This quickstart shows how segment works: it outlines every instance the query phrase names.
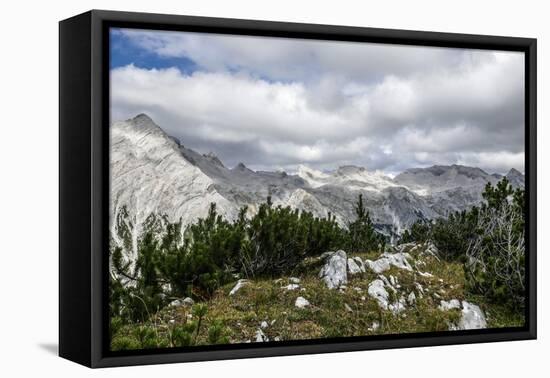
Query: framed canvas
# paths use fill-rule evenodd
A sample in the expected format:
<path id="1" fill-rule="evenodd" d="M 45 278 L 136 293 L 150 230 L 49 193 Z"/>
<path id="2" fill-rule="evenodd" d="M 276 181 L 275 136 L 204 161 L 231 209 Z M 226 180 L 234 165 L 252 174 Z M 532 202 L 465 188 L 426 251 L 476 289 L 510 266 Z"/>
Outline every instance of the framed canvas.
<path id="1" fill-rule="evenodd" d="M 145 364 L 531 339 L 536 338 L 536 39 L 103 11 L 94 10 L 60 22 L 60 186 L 59 355 L 90 367 Z"/>

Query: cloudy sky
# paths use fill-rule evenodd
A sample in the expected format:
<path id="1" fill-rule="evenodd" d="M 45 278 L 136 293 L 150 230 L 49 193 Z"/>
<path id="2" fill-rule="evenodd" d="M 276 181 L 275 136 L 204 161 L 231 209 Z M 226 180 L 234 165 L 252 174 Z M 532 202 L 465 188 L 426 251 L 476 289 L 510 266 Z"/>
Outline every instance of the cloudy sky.
<path id="1" fill-rule="evenodd" d="M 523 53 L 307 40 L 126 29 L 112 29 L 111 35 L 111 121 L 127 119 L 145 112 L 169 134 L 179 138 L 183 145 L 203 153 L 214 152 L 230 168 L 241 162 L 254 169 L 282 169 L 293 171 L 299 163 L 325 171 L 349 163 L 394 174 L 412 167 L 424 167 L 436 164 L 460 164 L 479 167 L 489 172 L 505 173 L 512 167 L 524 171 L 524 58 Z"/>

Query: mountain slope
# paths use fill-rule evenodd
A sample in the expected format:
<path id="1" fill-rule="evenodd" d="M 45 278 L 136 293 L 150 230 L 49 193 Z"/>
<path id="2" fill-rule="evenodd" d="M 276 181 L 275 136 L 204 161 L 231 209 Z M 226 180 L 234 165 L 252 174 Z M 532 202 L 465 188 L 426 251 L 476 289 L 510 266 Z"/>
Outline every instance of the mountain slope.
<path id="1" fill-rule="evenodd" d="M 324 218 L 330 212 L 343 227 L 354 218 L 354 208 L 358 195 L 362 194 L 367 208 L 377 228 L 388 235 L 395 235 L 419 220 L 431 219 L 478 204 L 482 200 L 481 193 L 488 182 L 495 184 L 502 177 L 476 168 L 457 165 L 409 169 L 392 179 L 380 172 L 371 172 L 362 167 L 344 166 L 329 172 L 322 172 L 301 165 L 296 173 L 253 171 L 241 163 L 230 169 L 213 153 L 201 154 L 185 146 L 176 139 L 169 136 L 146 115 L 142 114 L 130 120 L 114 123 L 111 127 L 111 227 L 115 243 L 135 251 L 135 245 L 149 214 L 166 215 L 169 221 L 181 220 L 186 225 L 207 214 L 210 203 L 215 203 L 219 213 L 229 219 L 234 219 L 240 207 L 247 206 L 249 214 L 254 214 L 260 204 L 270 196 L 274 205 L 290 206 Z M 524 176 L 513 168 L 506 176 L 516 188 L 524 186 Z M 127 246 L 130 238 L 132 246 Z"/>
<path id="2" fill-rule="evenodd" d="M 112 217 L 110 226 L 113 239 L 116 244 L 125 247 L 127 253 L 135 255 L 137 239 L 142 232 L 148 216 L 152 214 L 166 215 L 169 221 L 175 222 L 181 219 L 184 224 L 192 223 L 197 217 L 206 216 L 211 202 L 216 203 L 219 213 L 233 217 L 237 210 L 234 205 L 218 193 L 212 180 L 198 168 L 183 157 L 175 141 L 171 138 L 146 115 L 141 114 L 130 120 L 114 123 L 111 127 L 111 153 L 110 159 L 111 179 L 110 204 Z"/>

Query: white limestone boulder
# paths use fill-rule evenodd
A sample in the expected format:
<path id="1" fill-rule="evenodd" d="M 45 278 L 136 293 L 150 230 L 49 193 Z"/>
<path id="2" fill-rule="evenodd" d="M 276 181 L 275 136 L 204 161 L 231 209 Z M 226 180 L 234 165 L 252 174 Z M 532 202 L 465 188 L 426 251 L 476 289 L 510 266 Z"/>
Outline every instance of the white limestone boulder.
<path id="1" fill-rule="evenodd" d="M 319 276 L 325 283 L 329 289 L 336 289 L 342 285 L 346 285 L 348 281 L 347 276 L 347 257 L 345 251 L 340 250 L 329 255 L 325 259 L 325 264 L 320 271 Z"/>
<path id="2" fill-rule="evenodd" d="M 302 309 L 309 306 L 310 304 L 310 302 L 306 299 L 302 297 L 298 297 L 295 302 L 295 307 Z"/>
<path id="3" fill-rule="evenodd" d="M 376 279 L 369 284 L 367 293 L 368 292 L 369 296 L 373 298 L 377 301 L 379 306 L 383 309 L 388 309 L 389 294 L 385 287 L 384 282 L 380 279 Z"/>
<path id="4" fill-rule="evenodd" d="M 458 329 L 463 330 L 478 329 L 482 329 L 487 328 L 487 324 L 485 316 L 482 310 L 478 306 L 462 300 L 462 311 L 461 318 L 458 325 Z"/>
<path id="5" fill-rule="evenodd" d="M 355 257 L 351 258 L 348 258 L 347 262 L 348 266 L 348 270 L 349 274 L 353 275 L 363 273 L 365 272 L 365 268 L 364 263 L 359 257 Z"/>

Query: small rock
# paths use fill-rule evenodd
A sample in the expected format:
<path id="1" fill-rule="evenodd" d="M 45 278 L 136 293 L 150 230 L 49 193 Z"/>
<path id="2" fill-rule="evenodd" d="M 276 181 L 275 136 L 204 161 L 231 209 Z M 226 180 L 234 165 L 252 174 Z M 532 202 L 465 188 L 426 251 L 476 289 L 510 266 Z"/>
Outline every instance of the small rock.
<path id="1" fill-rule="evenodd" d="M 187 297 L 182 300 L 178 299 L 177 299 L 170 302 L 169 306 L 173 307 L 188 306 L 192 306 L 194 303 L 193 299 Z"/>
<path id="2" fill-rule="evenodd" d="M 274 339 L 274 341 L 281 341 L 281 338 L 278 336 L 277 335 Z"/>
<path id="3" fill-rule="evenodd" d="M 290 291 L 299 289 L 301 287 L 297 284 L 290 284 L 282 288 L 288 290 Z"/>
<path id="4" fill-rule="evenodd" d="M 188 306 L 192 306 L 195 303 L 193 299 L 189 297 L 185 297 L 187 298 L 183 299 L 183 304 Z"/>
<path id="5" fill-rule="evenodd" d="M 258 329 L 255 336 L 256 338 L 256 342 L 268 342 L 269 340 L 269 339 L 264 333 L 261 329 Z"/>
<path id="6" fill-rule="evenodd" d="M 260 328 L 264 329 L 268 327 L 268 323 L 266 321 L 262 321 L 260 325 Z"/>
<path id="7" fill-rule="evenodd" d="M 407 303 L 408 301 L 409 305 L 412 305 L 416 303 L 416 296 L 414 292 L 412 291 L 411 291 L 407 299 Z"/>
<path id="8" fill-rule="evenodd" d="M 309 301 L 306 299 L 302 297 L 298 297 L 295 302 L 295 307 L 300 308 L 304 308 L 310 305 Z"/>
<path id="9" fill-rule="evenodd" d="M 388 308 L 394 315 L 398 314 L 403 311 L 406 310 L 406 302 L 404 297 L 402 296 L 399 300 L 389 305 Z"/>
<path id="10" fill-rule="evenodd" d="M 354 287 L 353 289 L 357 292 L 359 293 L 362 292 L 362 288 L 358 287 Z"/>
<path id="11" fill-rule="evenodd" d="M 176 299 L 169 303 L 169 306 L 172 307 L 179 307 L 183 305 L 183 304 L 182 300 L 178 299 Z"/>
<path id="12" fill-rule="evenodd" d="M 377 331 L 380 327 L 380 323 L 376 321 L 374 321 L 371 326 L 371 327 L 368 328 L 369 331 Z"/>
<path id="13" fill-rule="evenodd" d="M 299 278 L 295 277 L 290 277 L 289 280 L 290 283 L 293 284 L 299 284 L 301 282 Z"/>
<path id="14" fill-rule="evenodd" d="M 238 292 L 241 288 L 245 286 L 250 284 L 250 282 L 248 280 L 244 279 L 239 279 L 236 284 L 232 289 L 229 294 L 231 296 Z"/>
<path id="15" fill-rule="evenodd" d="M 434 276 L 432 274 L 428 272 L 424 272 L 418 271 L 418 274 L 423 277 L 430 278 Z"/>

